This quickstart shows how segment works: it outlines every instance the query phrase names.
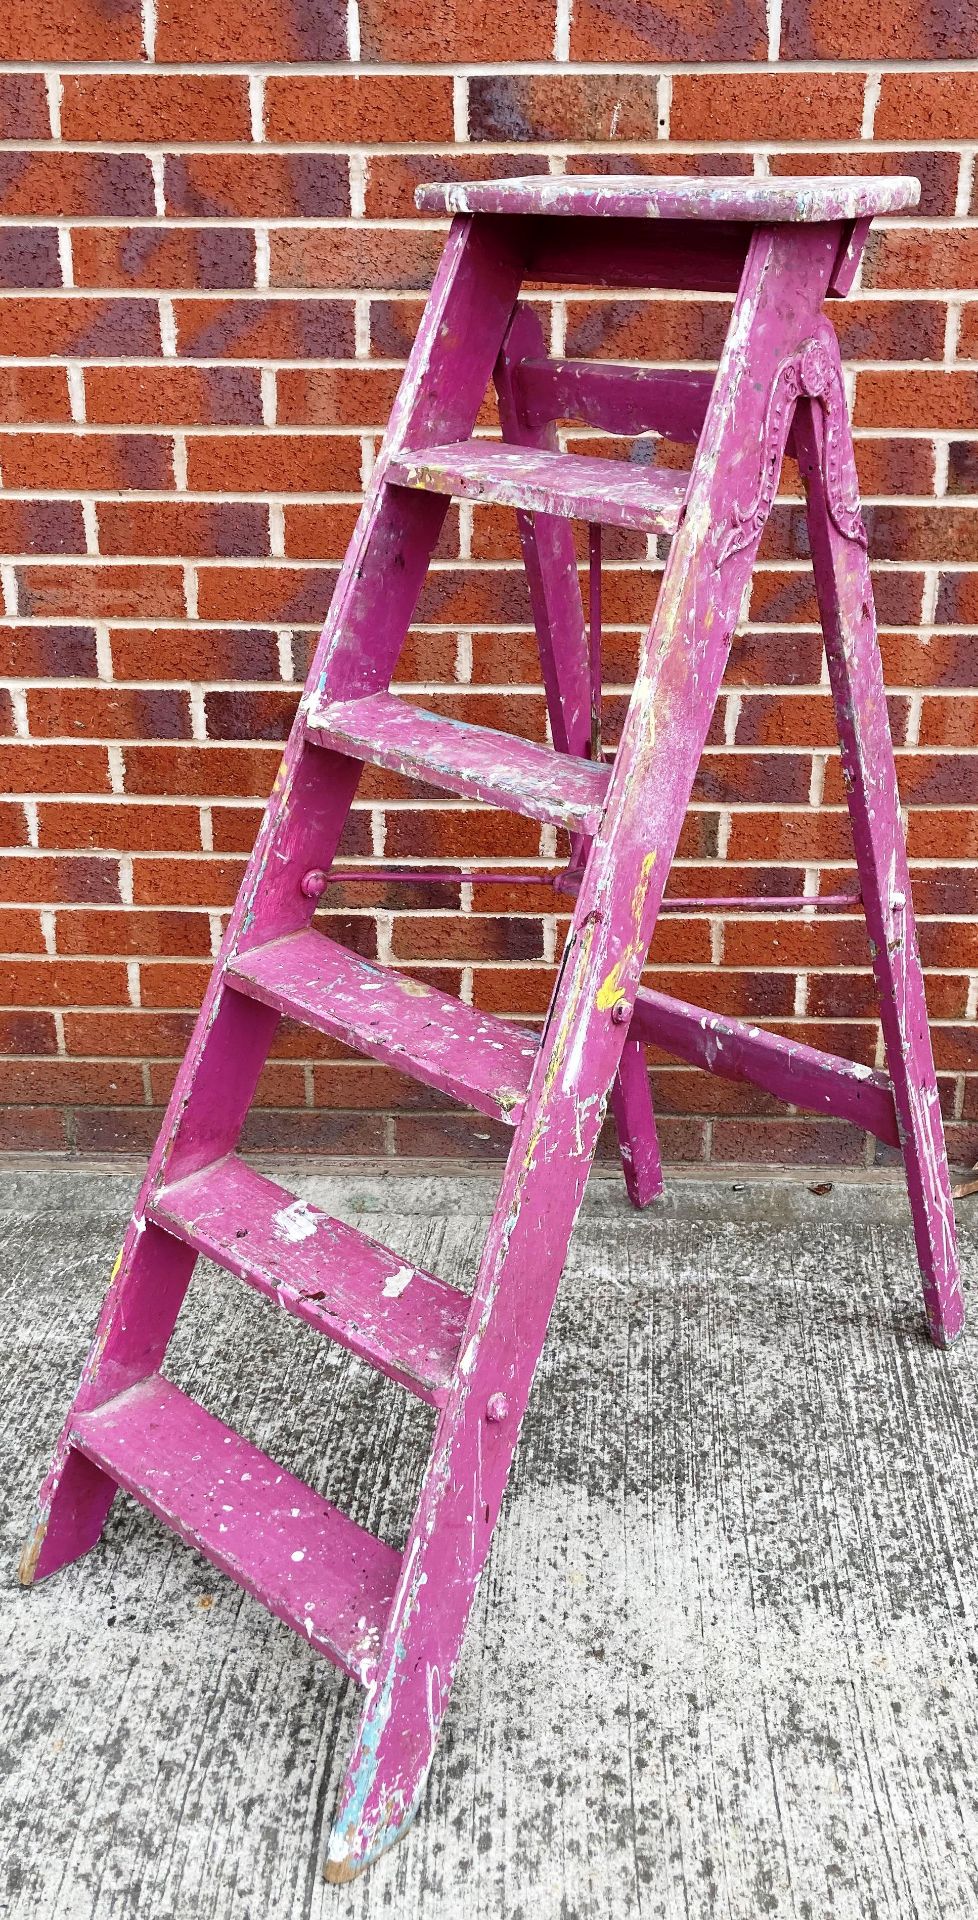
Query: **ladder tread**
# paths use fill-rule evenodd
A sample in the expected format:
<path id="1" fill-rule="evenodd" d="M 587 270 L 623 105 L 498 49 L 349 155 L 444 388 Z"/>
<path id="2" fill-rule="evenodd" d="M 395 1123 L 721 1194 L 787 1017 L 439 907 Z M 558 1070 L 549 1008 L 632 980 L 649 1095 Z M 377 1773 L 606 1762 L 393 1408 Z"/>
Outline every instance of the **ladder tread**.
<path id="1" fill-rule="evenodd" d="M 689 473 L 588 456 L 563 453 L 471 438 L 454 444 L 406 451 L 394 457 L 387 468 L 388 477 L 396 484 L 524 510 L 637 529 L 658 535 L 676 532 L 689 483 Z"/>
<path id="2" fill-rule="evenodd" d="M 469 1306 L 468 1296 L 264 1176 L 234 1154 L 156 1193 L 146 1209 L 149 1218 L 318 1331 L 342 1345 L 431 1404 L 443 1404 L 452 1378 Z"/>
<path id="3" fill-rule="evenodd" d="M 97 1408 L 73 1415 L 70 1442 L 182 1538 L 347 1672 L 365 1682 L 374 1663 L 395 1590 L 401 1562 L 400 1554 L 357 1524 L 162 1376 L 155 1373 Z"/>
<path id="4" fill-rule="evenodd" d="M 538 1045 L 534 1035 L 495 1015 L 479 1012 L 424 982 L 366 960 L 311 928 L 231 957 L 226 977 L 231 987 L 399 1069 L 482 1112 L 514 1125 L 524 1101 Z"/>
<path id="5" fill-rule="evenodd" d="M 306 731 L 317 744 L 362 758 L 369 762 L 515 812 L 591 838 L 598 831 L 611 773 L 603 763 L 559 753 L 544 745 L 419 708 L 387 692 L 311 708 Z"/>

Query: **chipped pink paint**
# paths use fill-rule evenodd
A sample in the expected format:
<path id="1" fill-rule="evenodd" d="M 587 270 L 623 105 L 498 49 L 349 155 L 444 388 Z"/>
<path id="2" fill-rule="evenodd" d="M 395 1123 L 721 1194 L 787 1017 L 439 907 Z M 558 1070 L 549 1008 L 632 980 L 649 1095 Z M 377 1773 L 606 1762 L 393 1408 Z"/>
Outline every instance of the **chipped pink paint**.
<path id="1" fill-rule="evenodd" d="M 367 1688 L 329 1850 L 328 1878 L 346 1881 L 405 1831 L 418 1806 L 599 1131 L 610 1097 L 631 1197 L 643 1205 L 662 1185 L 643 1042 L 811 1109 L 845 1117 L 903 1148 L 929 1324 L 942 1345 L 963 1325 L 951 1201 L 838 348 L 819 308 L 851 285 L 872 213 L 914 206 L 918 183 L 895 178 L 804 181 L 567 178 L 424 188 L 420 204 L 456 217 L 335 594 L 305 694 L 47 1482 L 22 1577 L 42 1578 L 95 1543 L 116 1489 L 122 1485 Z M 643 967 L 781 461 L 789 444 L 801 468 L 864 907 L 880 996 L 888 1070 L 876 1072 L 641 988 Z M 539 1036 L 351 954 L 311 929 L 364 761 L 568 830 L 577 897 L 551 1006 Z M 471 1300 L 248 1169 L 234 1150 L 281 1015 L 287 1014 L 512 1125 L 513 1141 Z M 168 1383 L 159 1369 L 199 1252 L 437 1406 L 437 1424 L 420 1500 L 402 1555 L 365 1533 Z M 451 495 L 516 506 L 554 744 L 553 750 L 416 711 L 388 689 Z M 516 303 L 524 279 L 733 292 L 737 295 L 716 377 L 549 360 L 534 312 Z M 570 516 L 674 535 L 613 768 L 598 760 L 600 567 L 593 542 L 591 645 L 585 625 Z M 560 456 L 555 422 L 566 412 L 612 432 L 658 432 L 696 447 L 689 473 Z M 504 444 L 471 437 L 494 372 Z"/>

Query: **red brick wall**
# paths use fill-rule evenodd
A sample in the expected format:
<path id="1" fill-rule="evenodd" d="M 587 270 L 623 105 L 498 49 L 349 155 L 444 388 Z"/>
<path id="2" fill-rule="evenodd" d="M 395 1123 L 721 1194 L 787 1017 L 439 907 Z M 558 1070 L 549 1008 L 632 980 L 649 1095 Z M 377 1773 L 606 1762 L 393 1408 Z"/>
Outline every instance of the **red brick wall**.
<path id="1" fill-rule="evenodd" d="M 914 171 L 924 184 L 920 216 L 876 231 L 854 296 L 835 312 L 848 363 L 946 1117 L 956 1159 L 978 1159 L 978 754 L 978 299 L 978 27 L 973 0 L 873 0 L 520 0 L 519 6 L 380 0 L 8 0 L 0 28 L 0 527 L 7 690 L 3 695 L 3 1146 L 87 1151 L 148 1146 L 203 987 L 442 240 L 439 223 L 414 216 L 417 181 L 509 171 Z M 675 891 L 835 891 L 849 880 L 850 846 L 793 476 L 787 475 L 684 832 Z M 657 983 L 871 1061 L 878 1046 L 865 938 L 854 918 L 773 920 L 737 911 L 664 920 L 653 948 Z M 541 735 L 543 711 L 512 524 L 504 513 L 453 512 L 399 678 L 457 714 Z M 332 893 L 331 930 L 504 1014 L 540 1014 L 564 931 L 548 889 L 371 887 Z M 253 1145 L 412 1154 L 498 1151 L 493 1131 L 377 1066 L 352 1062 L 292 1031 L 268 1068 L 249 1136 Z M 676 1159 L 859 1161 L 871 1150 L 848 1128 L 785 1115 L 760 1097 L 661 1061 L 654 1070 L 666 1152 Z M 548 865 L 555 849 L 528 823 L 416 797 L 372 775 L 346 837 L 349 857 Z M 708 364 L 725 330 L 723 299 L 573 297 L 542 302 L 557 350 Z M 656 558 L 623 534 L 606 583 L 609 724 L 615 725 L 654 592 Z"/>

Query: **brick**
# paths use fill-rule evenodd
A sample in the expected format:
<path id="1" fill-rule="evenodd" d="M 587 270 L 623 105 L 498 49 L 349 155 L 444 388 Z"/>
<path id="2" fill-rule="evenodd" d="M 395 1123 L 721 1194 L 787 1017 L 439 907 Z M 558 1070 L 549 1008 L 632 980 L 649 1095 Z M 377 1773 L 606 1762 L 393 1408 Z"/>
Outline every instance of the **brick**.
<path id="1" fill-rule="evenodd" d="M 83 296 L 20 298 L 10 295 L 0 298 L 0 331 L 6 356 L 17 357 L 119 358 L 159 355 L 161 350 L 158 303 L 140 298 L 99 299 Z"/>
<path id="2" fill-rule="evenodd" d="M 349 215 L 349 166 L 345 156 L 319 153 L 248 153 L 224 154 L 198 153 L 165 156 L 165 202 L 168 214 L 185 217 L 278 218 L 293 216 L 323 219 Z"/>
<path id="3" fill-rule="evenodd" d="M 17 742 L 0 747 L 0 759 L 4 789 L 10 793 L 77 792 L 107 792 L 109 787 L 106 749 L 99 745 L 71 745 L 56 747 Z"/>
<path id="4" fill-rule="evenodd" d="M 19 609 L 22 614 L 58 619 L 75 615 L 97 619 L 144 619 L 181 617 L 185 610 L 183 572 L 181 566 L 143 565 L 22 566 L 16 570 Z"/>
<path id="5" fill-rule="evenodd" d="M 167 231 L 142 227 L 118 228 L 76 228 L 71 236 L 75 284 L 81 287 L 119 288 L 136 287 L 226 289 L 253 288 L 255 278 L 255 246 L 253 234 L 247 229 L 233 228 L 171 229 Z"/>
<path id="6" fill-rule="evenodd" d="M 570 356 L 632 359 L 670 362 L 715 360 L 721 351 L 731 312 L 726 302 L 650 301 L 632 298 L 584 300 L 571 298 L 567 301 L 567 351 Z"/>
<path id="7" fill-rule="evenodd" d="M 384 368 L 351 366 L 340 368 L 312 368 L 282 369 L 277 376 L 277 421 L 279 425 L 346 425 L 385 428 L 400 382 L 400 373 Z"/>
<path id="8" fill-rule="evenodd" d="M 774 154 L 770 158 L 771 176 L 797 176 L 830 174 L 857 175 L 912 175 L 920 181 L 921 195 L 915 215 L 952 216 L 955 210 L 960 158 L 957 153 L 937 150 L 886 152 L 874 146 L 864 146 L 861 150 L 845 153 L 814 153 L 810 151 Z M 889 82 L 897 76 L 885 75 L 884 93 Z M 902 81 L 911 76 L 899 76 Z"/>
<path id="9" fill-rule="evenodd" d="M 260 425 L 263 418 L 259 369 L 233 366 L 223 367 L 161 366 L 114 368 L 91 367 L 85 370 L 86 419 L 93 424 L 136 425 Z"/>
<path id="10" fill-rule="evenodd" d="M 55 149 L 41 152 L 0 151 L 0 213 L 9 216 L 47 215 L 62 218 L 85 216 L 153 216 L 155 209 L 153 177 L 149 156 L 132 153 L 80 153 Z"/>
<path id="11" fill-rule="evenodd" d="M 232 47 L 235 60 L 267 62 L 343 60 L 347 53 L 345 0 L 302 0 L 285 8 L 276 0 L 224 0 L 220 6 L 201 9 L 196 0 L 160 0 L 156 48 L 157 58 L 168 62 L 227 62 Z"/>
<path id="12" fill-rule="evenodd" d="M 353 532 L 358 512 L 356 505 L 290 506 L 285 509 L 285 553 L 291 559 L 342 559 Z M 427 668 L 421 677 L 430 677 Z"/>
<path id="13" fill-rule="evenodd" d="M 847 816 L 841 810 L 780 808 L 769 812 L 736 811 L 732 814 L 727 856 L 734 860 L 781 859 L 796 860 L 808 863 L 851 856 L 852 839 Z"/>
<path id="14" fill-rule="evenodd" d="M 269 142 L 371 143 L 429 141 L 453 138 L 452 82 L 450 76 L 335 74 L 316 76 L 268 76 L 265 92 L 265 132 Z"/>
<path id="15" fill-rule="evenodd" d="M 857 297 L 833 304 L 831 316 L 846 362 L 900 360 L 942 360 L 946 323 L 946 307 L 941 301 L 887 299 L 861 300 Z M 928 375 L 913 376 L 927 380 Z"/>
<path id="16" fill-rule="evenodd" d="M 948 634 L 934 631 L 922 636 L 916 632 L 892 633 L 884 630 L 880 636 L 884 673 L 888 684 L 918 687 L 971 687 L 978 681 L 978 636 L 972 633 Z"/>
<path id="17" fill-rule="evenodd" d="M 974 494 L 978 489 L 978 441 L 958 441 L 950 443 L 948 466 L 947 489 L 950 494 Z"/>
<path id="18" fill-rule="evenodd" d="M 855 426 L 890 427 L 912 426 L 939 429 L 972 428 L 978 415 L 978 373 L 943 371 L 861 373 L 856 380 Z"/>
<path id="19" fill-rule="evenodd" d="M 5 626 L 0 631 L 0 644 L 5 671 L 13 678 L 32 678 L 93 677 L 97 670 L 96 635 L 91 627 L 29 627 Z"/>
<path id="20" fill-rule="evenodd" d="M 978 514 L 975 509 L 947 504 L 931 508 L 869 505 L 863 508 L 871 550 L 876 560 L 921 560 L 926 562 L 964 560 L 975 557 Z"/>
<path id="21" fill-rule="evenodd" d="M 0 550 L 9 555 L 26 554 L 83 554 L 87 549 L 81 506 L 75 501 L 63 500 L 5 501 L 0 497 Z"/>
<path id="22" fill-rule="evenodd" d="M 17 908 L 0 908 L 0 951 L 9 955 L 42 954 L 47 950 L 40 915 L 37 911 L 27 911 Z"/>
<path id="23" fill-rule="evenodd" d="M 80 902 L 107 904 L 120 902 L 118 860 L 77 855 L 60 857 L 31 855 L 0 859 L 0 887 L 5 898 L 41 904 Z"/>
<path id="24" fill-rule="evenodd" d="M 936 745 L 972 748 L 978 740 L 978 696 L 967 697 L 957 694 L 952 698 L 925 698 L 922 705 L 919 738 L 921 746 Z"/>
<path id="25" fill-rule="evenodd" d="M 243 300 L 235 301 L 175 300 L 174 304 L 179 352 L 191 358 L 282 359 L 326 359 L 352 357 L 354 349 L 353 302 L 324 298 L 307 300 Z"/>
<path id="26" fill-rule="evenodd" d="M 181 75 L 154 73 L 131 75 L 91 74 L 65 74 L 61 116 L 63 138 L 73 141 L 148 142 L 184 142 L 250 139 L 250 116 L 247 78 L 242 75 Z"/>
<path id="27" fill-rule="evenodd" d="M 48 1151 L 63 1152 L 68 1144 L 66 1125 L 67 1117 L 60 1109 L 34 1106 L 0 1110 L 0 1147 L 6 1151 Z"/>
<path id="28" fill-rule="evenodd" d="M 202 503 L 181 501 L 169 503 L 101 502 L 98 511 L 100 552 L 106 555 L 182 555 L 212 557 L 267 556 L 269 552 L 269 529 L 268 508 L 256 503 Z"/>
<path id="29" fill-rule="evenodd" d="M 169 438 L 144 434 L 96 434 L 79 430 L 69 433 L 44 432 L 0 434 L 0 462 L 7 487 L 75 491 L 171 488 L 174 484 L 172 442 Z"/>
<path id="30" fill-rule="evenodd" d="M 314 433 L 304 434 L 268 433 L 247 435 L 195 436 L 188 444 L 188 486 L 209 491 L 234 490 L 290 492 L 360 491 L 361 448 L 357 437 Z"/>
<path id="31" fill-rule="evenodd" d="M 0 72 L 0 140 L 45 139 L 50 136 L 50 119 L 45 84 L 41 73 Z"/>
<path id="32" fill-rule="evenodd" d="M 15 1006 L 64 1007 L 125 1004 L 128 998 L 126 968 L 118 963 L 87 959 L 83 961 L 53 959 L 42 961 L 22 961 L 0 960 L 0 990 L 5 1004 Z"/>
<path id="33" fill-rule="evenodd" d="M 142 1111 L 126 1108 L 106 1110 L 98 1107 L 80 1107 L 69 1114 L 73 1148 L 79 1154 L 138 1153 L 143 1157 L 149 1151 L 158 1133 L 163 1115 L 148 1108 Z"/>
<path id="34" fill-rule="evenodd" d="M 227 741 L 244 739 L 284 743 L 294 718 L 297 704 L 297 694 L 270 690 L 256 691 L 235 690 L 208 693 L 205 697 L 206 732 L 209 739 Z"/>
<path id="35" fill-rule="evenodd" d="M 902 227 L 871 233 L 864 257 L 862 285 L 876 288 L 940 288 L 973 290 L 978 274 L 978 231 L 961 227 L 924 231 L 918 228 Z"/>
<path id="36" fill-rule="evenodd" d="M 70 421 L 72 417 L 65 370 L 57 367 L 7 366 L 0 368 L 0 424 L 13 425 Z"/>
<path id="37" fill-rule="evenodd" d="M 0 1013 L 0 1046 L 4 1054 L 32 1056 L 49 1055 L 57 1052 L 57 1033 L 52 1013 L 27 1010 L 13 1010 Z"/>
<path id="38" fill-rule="evenodd" d="M 193 628 L 117 629 L 109 635 L 116 677 L 125 680 L 257 680 L 279 680 L 279 657 L 277 636 L 261 629 Z"/>
<path id="39" fill-rule="evenodd" d="M 877 495 L 909 494 L 922 495 L 933 493 L 935 481 L 935 454 L 932 442 L 917 439 L 889 437 L 856 442 L 856 463 L 860 492 L 864 499 Z M 874 554 L 883 557 L 874 544 Z"/>
<path id="40" fill-rule="evenodd" d="M 364 228 L 315 231 L 288 228 L 271 234 L 271 285 L 287 287 L 376 288 L 427 289 L 433 278 L 442 249 L 442 235 L 425 231 L 378 231 Z"/>
<path id="41" fill-rule="evenodd" d="M 172 963 L 145 961 L 139 967 L 141 1004 L 147 1007 L 158 1007 L 166 1009 L 196 1008 L 200 1005 L 207 987 L 211 970 L 210 965 L 191 965 L 185 962 Z"/>
<path id="42" fill-rule="evenodd" d="M 863 75 L 839 72 L 797 73 L 783 72 L 732 76 L 721 74 L 680 74 L 674 78 L 670 119 L 670 137 L 679 140 L 779 140 L 787 125 L 804 129 L 806 140 L 842 140 L 859 137 L 864 97 Z"/>
<path id="43" fill-rule="evenodd" d="M 270 621 L 276 624 L 311 623 L 322 625 L 335 581 L 336 569 L 287 567 L 283 565 L 273 569 L 236 569 L 214 566 L 201 572 L 198 583 L 198 611 L 201 619 Z"/>
<path id="44" fill-rule="evenodd" d="M 767 31 L 765 10 L 762 0 L 734 0 L 719 10 L 701 0 L 679 6 L 649 8 L 642 0 L 575 0 L 571 21 L 570 59 L 620 63 L 626 61 L 745 61 L 766 59 Z"/>
<path id="45" fill-rule="evenodd" d="M 888 0 L 885 6 L 878 0 L 786 0 L 782 24 L 781 53 L 783 59 L 804 58 L 891 60 L 973 57 L 974 39 L 968 5 L 951 0 Z M 882 136 L 878 115 L 875 124 L 876 136 Z"/>
<path id="46" fill-rule="evenodd" d="M 493 141 L 655 140 L 657 133 L 657 102 L 655 78 L 631 75 L 575 75 L 552 73 L 541 75 L 476 76 L 469 81 L 469 139 Z"/>
<path id="47" fill-rule="evenodd" d="M 14 226 L 0 229 L 0 286 L 7 288 L 37 288 L 62 287 L 62 275 L 58 250 L 58 237 L 55 228 Z"/>
<path id="48" fill-rule="evenodd" d="M 936 614 L 938 622 L 954 625 L 978 625 L 978 576 L 970 572 L 963 573 L 945 572 L 939 576 Z"/>
<path id="49" fill-rule="evenodd" d="M 547 156 L 514 152 L 467 154 L 456 149 L 438 155 L 382 152 L 370 154 L 366 162 L 365 212 L 368 218 L 381 220 L 416 218 L 415 192 L 418 187 L 436 178 L 440 181 L 465 182 L 518 175 L 522 177 L 545 175 L 549 172 Z"/>
<path id="50" fill-rule="evenodd" d="M 188 738 L 191 732 L 188 694 L 172 689 L 138 689 L 76 687 L 70 690 L 59 688 L 33 688 L 28 690 L 27 701 L 30 733 L 34 737 L 77 737 L 86 735 L 94 739 L 119 740 L 137 738 Z"/>
<path id="51" fill-rule="evenodd" d="M 58 1060 L 0 1062 L 0 1101 L 13 1104 L 84 1105 L 138 1104 L 143 1098 L 141 1071 L 138 1065 L 117 1061 L 111 1063 Z"/>
<path id="52" fill-rule="evenodd" d="M 38 810 L 38 839 L 41 850 L 109 849 L 119 854 L 136 851 L 197 852 L 201 850 L 199 809 L 192 806 L 169 805 L 165 808 L 137 804 L 114 798 L 101 801 L 41 801 Z"/>
<path id="53" fill-rule="evenodd" d="M 962 809 L 953 806 L 949 808 L 915 808 L 909 813 L 907 839 L 911 857 L 915 859 L 956 860 L 978 860 L 978 812 L 970 808 Z"/>
<path id="54" fill-rule="evenodd" d="M 712 1159 L 719 1163 L 806 1166 L 861 1166 L 863 1162 L 863 1138 L 854 1128 L 840 1123 L 822 1120 L 735 1120 L 719 1119 L 713 1125 Z"/>
<path id="55" fill-rule="evenodd" d="M 192 862 L 157 858 L 150 860 L 138 859 L 134 864 L 133 889 L 136 906 L 218 907 L 232 905 L 244 871 L 244 862 L 209 856 Z"/>
<path id="56" fill-rule="evenodd" d="M 274 749 L 243 745 L 239 747 L 215 747 L 139 746 L 131 748 L 126 752 L 126 792 L 130 795 L 187 795 L 204 798 L 221 795 L 266 796 L 270 791 L 281 756 Z"/>
<path id="57" fill-rule="evenodd" d="M 359 7 L 361 58 L 365 61 L 392 62 L 398 64 L 415 62 L 453 64 L 468 60 L 484 63 L 514 60 L 546 60 L 552 56 L 554 35 L 554 0 L 526 0 L 517 17 L 509 10 L 486 4 L 485 0 L 474 7 L 465 0 L 435 0 L 422 12 L 409 0 L 362 0 Z"/>
<path id="58" fill-rule="evenodd" d="M 0 801 L 0 834 L 7 848 L 26 847 L 28 841 L 26 813 L 22 802 L 11 801 Z"/>
<path id="59" fill-rule="evenodd" d="M 57 62 L 138 59 L 143 55 L 140 0 L 58 0 L 7 0 L 4 24 L 4 59 Z"/>
<path id="60" fill-rule="evenodd" d="M 874 136 L 878 139 L 960 139 L 966 128 L 973 126 L 978 115 L 978 73 L 953 71 L 937 73 L 884 73 L 874 121 Z M 975 45 L 973 23 L 969 47 L 961 50 L 974 59 Z"/>

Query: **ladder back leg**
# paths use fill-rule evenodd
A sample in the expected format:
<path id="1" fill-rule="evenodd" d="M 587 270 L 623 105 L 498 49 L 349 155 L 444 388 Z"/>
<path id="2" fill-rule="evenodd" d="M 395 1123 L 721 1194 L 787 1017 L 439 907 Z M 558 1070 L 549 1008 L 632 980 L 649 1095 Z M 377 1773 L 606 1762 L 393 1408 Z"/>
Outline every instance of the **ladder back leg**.
<path id="1" fill-rule="evenodd" d="M 804 232 L 761 231 L 751 244 L 691 478 L 685 516 L 672 547 L 624 726 L 604 817 L 591 849 L 533 1075 L 484 1249 L 454 1390 L 440 1418 L 419 1509 L 405 1548 L 402 1576 L 361 1718 L 329 1847 L 327 1878 L 346 1882 L 400 1837 L 417 1809 L 454 1673 L 475 1587 L 488 1547 L 612 1082 L 617 1071 L 634 999 L 769 505 L 758 510 L 752 473 L 746 499 L 730 498 L 731 486 L 744 487 L 744 456 L 764 440 L 768 402 L 783 359 L 807 339 L 835 262 L 836 237 L 815 227 Z M 784 409 L 767 437 L 776 482 L 789 425 Z"/>
<path id="2" fill-rule="evenodd" d="M 835 333 L 825 322 L 818 332 L 827 381 L 820 398 L 802 400 L 795 417 L 795 443 L 805 483 L 812 558 L 841 749 L 842 768 L 880 1007 L 880 1017 L 904 1160 L 928 1325 L 937 1344 L 948 1346 L 963 1329 L 964 1313 L 948 1165 L 917 938 L 865 537 L 858 512 L 854 458 Z"/>
<path id="3" fill-rule="evenodd" d="M 591 745 L 591 675 L 574 533 L 569 522 L 551 515 L 517 513 L 517 522 L 554 742 L 559 750 L 587 758 Z M 637 1040 L 625 1048 L 611 1103 L 628 1197 L 637 1208 L 644 1207 L 663 1192 L 662 1166 L 644 1048 Z M 519 368 L 523 361 L 545 362 L 548 350 L 538 316 L 532 308 L 520 302 L 508 329 L 494 374 L 503 436 L 510 443 L 558 451 L 557 421 L 528 425 L 519 390 Z M 571 861 L 584 857 L 587 843 L 575 836 L 571 843 Z"/>

